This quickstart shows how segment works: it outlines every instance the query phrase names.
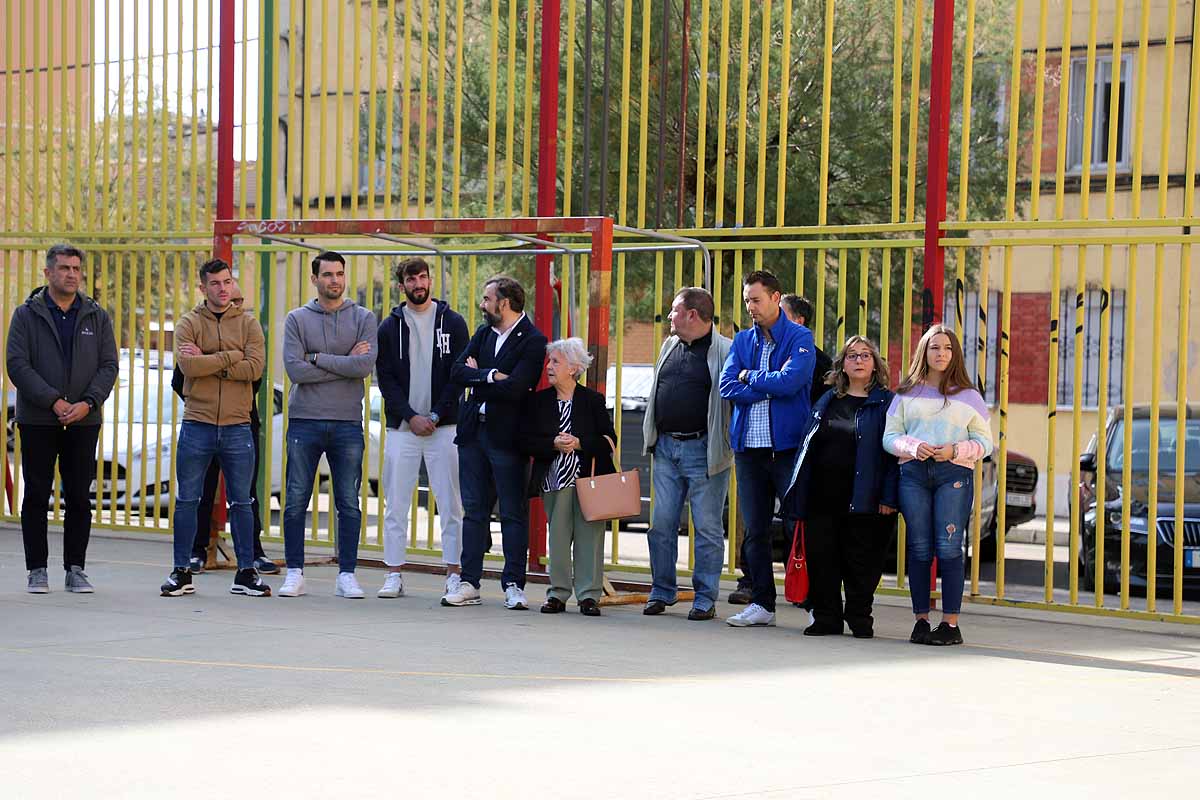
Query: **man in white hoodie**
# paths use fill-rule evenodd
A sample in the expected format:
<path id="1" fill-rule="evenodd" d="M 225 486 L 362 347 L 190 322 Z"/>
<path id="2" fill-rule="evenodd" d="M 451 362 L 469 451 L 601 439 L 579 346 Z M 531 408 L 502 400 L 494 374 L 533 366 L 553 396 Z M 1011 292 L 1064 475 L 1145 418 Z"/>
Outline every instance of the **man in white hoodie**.
<path id="1" fill-rule="evenodd" d="M 346 288 L 345 260 L 339 253 L 325 251 L 313 258 L 311 280 L 318 298 L 289 313 L 285 321 L 283 363 L 292 384 L 288 402 L 287 467 L 283 521 L 287 575 L 278 595 L 291 598 L 305 593 L 303 575 L 305 522 L 319 461 L 323 454 L 329 463 L 337 519 L 337 550 L 339 569 L 335 593 L 339 597 L 362 598 L 364 594 L 355 577 L 361 518 L 359 499 L 364 442 L 363 419 L 364 379 L 372 374 L 377 354 L 377 324 L 373 313 L 343 296 Z"/>

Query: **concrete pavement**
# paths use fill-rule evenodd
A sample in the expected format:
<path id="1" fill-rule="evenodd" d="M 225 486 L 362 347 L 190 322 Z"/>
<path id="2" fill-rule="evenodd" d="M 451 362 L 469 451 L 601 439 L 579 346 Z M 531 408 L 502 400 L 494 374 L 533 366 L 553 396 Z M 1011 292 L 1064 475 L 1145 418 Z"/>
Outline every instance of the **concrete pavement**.
<path id="1" fill-rule="evenodd" d="M 443 798 L 728 798 L 1029 797 L 1194 797 L 1200 741 L 1200 630 L 1185 626 L 1097 619 L 967 606 L 962 625 L 968 645 L 944 650 L 907 644 L 912 619 L 900 598 L 881 598 L 875 640 L 802 637 L 806 614 L 781 606 L 777 629 L 733 629 L 718 622 L 687 622 L 682 605 L 659 618 L 644 618 L 637 607 L 605 608 L 601 617 L 505 611 L 495 582 L 485 584 L 482 607 L 440 608 L 440 578 L 406 572 L 406 598 L 375 600 L 382 571 L 359 570 L 368 599 L 350 601 L 333 597 L 333 566 L 307 569 L 308 597 L 255 599 L 228 595 L 231 572 L 205 573 L 192 597 L 159 598 L 156 589 L 168 572 L 170 542 L 93 538 L 87 571 L 99 590 L 91 596 L 65 594 L 55 567 L 49 596 L 26 595 L 20 533 L 3 528 L 0 542 L 0 798 L 107 797 Z M 530 585 L 530 602 L 541 601 L 542 588 Z M 52 564 L 62 550 L 52 536 Z"/>

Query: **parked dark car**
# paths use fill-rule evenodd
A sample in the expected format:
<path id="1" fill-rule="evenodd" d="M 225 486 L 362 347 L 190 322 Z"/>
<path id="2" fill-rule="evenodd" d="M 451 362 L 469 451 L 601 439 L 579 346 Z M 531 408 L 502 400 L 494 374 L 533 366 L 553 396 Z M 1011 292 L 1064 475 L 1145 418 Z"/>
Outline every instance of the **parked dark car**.
<path id="1" fill-rule="evenodd" d="M 1161 406 L 1158 424 L 1158 502 L 1155 520 L 1149 519 L 1151 408 L 1147 405 L 1136 405 L 1132 410 L 1132 446 L 1128 455 L 1131 479 L 1129 557 L 1131 589 L 1147 590 L 1147 554 L 1151 535 L 1156 549 L 1156 594 L 1173 592 L 1176 525 L 1175 517 L 1176 455 L 1178 442 L 1175 406 Z M 1102 529 L 1104 540 L 1103 586 L 1107 592 L 1119 592 L 1123 525 L 1122 480 L 1126 458 L 1124 438 L 1124 408 L 1112 408 L 1106 421 L 1105 484 L 1102 498 L 1096 484 L 1098 469 L 1098 439 L 1094 436 L 1080 458 L 1081 477 L 1072 512 L 1080 515 L 1079 583 L 1089 590 L 1095 589 L 1097 529 Z M 1188 406 L 1184 446 L 1184 536 L 1183 585 L 1186 592 L 1200 591 L 1200 406 Z"/>

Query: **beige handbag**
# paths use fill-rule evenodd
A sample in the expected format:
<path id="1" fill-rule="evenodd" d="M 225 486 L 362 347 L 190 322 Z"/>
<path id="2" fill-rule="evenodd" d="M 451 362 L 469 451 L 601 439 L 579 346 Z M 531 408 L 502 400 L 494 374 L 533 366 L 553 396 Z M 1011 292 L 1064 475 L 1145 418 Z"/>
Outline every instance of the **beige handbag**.
<path id="1" fill-rule="evenodd" d="M 606 435 L 606 439 L 612 449 L 617 472 L 609 475 L 595 475 L 595 456 L 592 460 L 592 475 L 588 477 L 580 476 L 576 481 L 576 493 L 583 517 L 591 522 L 615 520 L 639 515 L 641 511 L 640 475 L 636 468 L 627 472 L 620 472 L 619 455 L 612 439 Z"/>

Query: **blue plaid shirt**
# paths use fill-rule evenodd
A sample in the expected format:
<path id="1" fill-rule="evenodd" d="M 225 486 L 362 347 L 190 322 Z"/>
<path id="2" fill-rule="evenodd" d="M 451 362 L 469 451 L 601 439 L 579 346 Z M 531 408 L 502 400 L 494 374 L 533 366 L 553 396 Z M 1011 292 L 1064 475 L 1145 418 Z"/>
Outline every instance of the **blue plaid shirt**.
<path id="1" fill-rule="evenodd" d="M 750 409 L 745 440 L 745 448 L 773 448 L 770 420 L 770 400 L 763 400 L 752 405 Z M 775 347 L 774 340 L 765 340 L 758 366 L 758 370 L 769 371 L 769 358 Z"/>

